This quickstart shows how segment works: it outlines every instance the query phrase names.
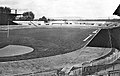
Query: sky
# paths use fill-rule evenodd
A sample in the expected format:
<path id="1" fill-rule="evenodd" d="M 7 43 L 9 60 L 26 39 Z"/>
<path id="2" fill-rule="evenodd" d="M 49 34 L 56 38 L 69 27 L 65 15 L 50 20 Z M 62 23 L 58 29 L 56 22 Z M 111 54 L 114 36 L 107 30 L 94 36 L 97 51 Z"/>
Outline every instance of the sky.
<path id="1" fill-rule="evenodd" d="M 120 0 L 0 0 L 0 6 L 6 6 L 11 8 L 18 9 L 18 13 L 22 13 L 27 11 L 31 11 L 35 14 L 35 18 L 39 18 L 43 16 L 45 16 L 49 18 L 66 17 L 72 17 L 89 18 L 99 18 L 114 17 L 118 17 L 112 15 L 113 13 L 120 3 Z"/>

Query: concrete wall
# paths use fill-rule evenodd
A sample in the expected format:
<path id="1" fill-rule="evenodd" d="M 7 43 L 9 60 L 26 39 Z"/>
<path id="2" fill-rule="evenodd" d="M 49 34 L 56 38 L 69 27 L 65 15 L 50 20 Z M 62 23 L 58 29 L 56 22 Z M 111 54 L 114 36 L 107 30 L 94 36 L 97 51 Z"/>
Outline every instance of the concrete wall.
<path id="1" fill-rule="evenodd" d="M 87 46 L 96 47 L 102 47 L 111 48 L 112 47 L 117 49 L 120 50 L 120 27 L 116 27 L 112 28 L 102 29 L 100 31 L 93 39 Z"/>

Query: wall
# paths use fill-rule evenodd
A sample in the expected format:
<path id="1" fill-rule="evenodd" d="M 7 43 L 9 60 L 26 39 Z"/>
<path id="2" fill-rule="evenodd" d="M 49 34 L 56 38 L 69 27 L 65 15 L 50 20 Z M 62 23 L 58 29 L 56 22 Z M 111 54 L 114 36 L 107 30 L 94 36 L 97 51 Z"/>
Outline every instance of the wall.
<path id="1" fill-rule="evenodd" d="M 100 31 L 93 39 L 87 46 L 96 47 L 101 47 L 112 48 L 110 47 L 115 48 L 119 50 L 120 50 L 120 27 L 116 27 L 112 28 L 102 29 Z"/>

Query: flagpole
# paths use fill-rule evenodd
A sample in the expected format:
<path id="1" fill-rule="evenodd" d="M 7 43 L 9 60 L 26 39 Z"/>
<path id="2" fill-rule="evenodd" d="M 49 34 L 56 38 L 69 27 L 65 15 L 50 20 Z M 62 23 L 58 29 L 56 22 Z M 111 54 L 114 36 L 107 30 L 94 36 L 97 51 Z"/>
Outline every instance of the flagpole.
<path id="1" fill-rule="evenodd" d="M 9 18 L 8 21 L 8 27 L 7 38 L 9 38 Z"/>

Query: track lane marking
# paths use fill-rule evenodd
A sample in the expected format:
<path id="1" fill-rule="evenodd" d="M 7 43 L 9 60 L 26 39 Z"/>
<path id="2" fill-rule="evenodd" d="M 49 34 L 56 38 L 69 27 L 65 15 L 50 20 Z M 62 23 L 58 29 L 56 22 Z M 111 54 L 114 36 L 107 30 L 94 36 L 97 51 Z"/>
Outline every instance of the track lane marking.
<path id="1" fill-rule="evenodd" d="M 89 36 L 82 41 L 86 41 L 94 34 L 89 34 Z M 96 30 L 92 32 L 92 33 L 96 34 L 98 31 L 99 30 Z"/>
<path id="2" fill-rule="evenodd" d="M 89 34 L 89 36 L 82 41 L 84 41 L 88 40 L 93 34 Z"/>
<path id="3" fill-rule="evenodd" d="M 91 33 L 97 33 L 98 30 L 96 30 Z"/>
<path id="4" fill-rule="evenodd" d="M 99 28 L 96 34 L 85 44 L 83 48 L 85 48 L 94 38 L 101 30 L 100 28 Z"/>

